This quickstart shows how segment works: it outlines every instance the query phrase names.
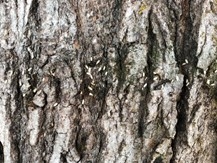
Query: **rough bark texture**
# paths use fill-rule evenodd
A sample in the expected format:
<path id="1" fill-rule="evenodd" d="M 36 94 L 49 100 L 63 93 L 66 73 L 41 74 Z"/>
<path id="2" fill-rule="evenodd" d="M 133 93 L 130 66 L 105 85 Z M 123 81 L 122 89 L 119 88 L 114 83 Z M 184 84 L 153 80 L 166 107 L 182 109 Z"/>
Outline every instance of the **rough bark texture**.
<path id="1" fill-rule="evenodd" d="M 55 163 L 73 163 L 77 162 L 90 163 L 186 163 L 206 163 L 217 162 L 217 111 L 216 107 L 217 99 L 217 62 L 216 58 L 217 36 L 217 0 L 110 0 L 0 0 L 0 7 L 0 117 L 0 162 L 11 163 L 40 163 L 44 162 Z"/>

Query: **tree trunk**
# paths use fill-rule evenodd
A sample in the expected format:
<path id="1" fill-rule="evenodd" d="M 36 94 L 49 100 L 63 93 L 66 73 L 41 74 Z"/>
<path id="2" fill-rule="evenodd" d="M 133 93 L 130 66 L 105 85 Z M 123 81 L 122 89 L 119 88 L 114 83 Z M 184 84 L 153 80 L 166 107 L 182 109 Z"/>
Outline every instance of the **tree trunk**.
<path id="1" fill-rule="evenodd" d="M 0 6 L 0 63 L 0 106 L 0 162 L 11 163 L 47 163 L 114 163 L 206 163 L 217 162 L 217 82 L 217 62 L 216 58 L 217 34 L 217 1 L 207 0 L 139 0 L 91 0 L 87 1 L 83 0 L 0 0 Z"/>

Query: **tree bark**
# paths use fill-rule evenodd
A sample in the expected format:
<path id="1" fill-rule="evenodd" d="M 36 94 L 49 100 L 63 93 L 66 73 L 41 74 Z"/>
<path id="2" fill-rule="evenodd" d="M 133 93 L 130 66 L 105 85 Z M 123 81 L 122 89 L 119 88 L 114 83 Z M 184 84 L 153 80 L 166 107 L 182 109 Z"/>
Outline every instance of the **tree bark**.
<path id="1" fill-rule="evenodd" d="M 0 162 L 11 163 L 25 163 L 29 162 L 40 163 L 44 162 L 55 163 L 113 163 L 187 163 L 206 163 L 217 162 L 217 111 L 216 107 L 217 99 L 217 63 L 216 56 L 217 39 L 216 35 L 217 27 L 217 0 L 160 0 L 156 1 L 146 0 L 141 1 L 137 0 L 92 0 L 88 1 L 84 0 L 0 0 L 0 7 L 0 63 L 0 125 Z"/>

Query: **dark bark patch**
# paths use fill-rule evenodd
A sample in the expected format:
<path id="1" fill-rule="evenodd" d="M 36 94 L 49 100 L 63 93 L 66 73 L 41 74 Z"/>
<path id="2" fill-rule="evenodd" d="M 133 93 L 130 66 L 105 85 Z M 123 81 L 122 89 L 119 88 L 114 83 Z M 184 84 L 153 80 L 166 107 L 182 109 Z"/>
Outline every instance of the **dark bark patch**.
<path id="1" fill-rule="evenodd" d="M 158 47 L 157 37 L 155 33 L 153 32 L 152 15 L 153 13 L 152 8 L 151 8 L 148 14 L 148 21 L 149 25 L 148 30 L 148 36 L 147 41 L 148 39 L 148 44 L 147 61 L 146 73 L 147 75 L 149 80 L 152 81 L 153 79 L 153 71 L 154 71 L 156 67 L 158 62 L 158 57 L 159 59 L 160 55 L 158 51 L 159 45 Z"/>
<path id="2" fill-rule="evenodd" d="M 118 80 L 117 92 L 118 94 L 121 88 L 122 88 L 124 83 L 126 79 L 126 67 L 125 62 L 128 52 L 128 48 L 126 44 L 122 45 L 119 45 L 117 48 L 116 66 L 116 72 Z"/>
<path id="3" fill-rule="evenodd" d="M 98 151 L 96 155 L 95 162 L 103 162 L 102 158 L 101 155 L 102 157 L 102 152 L 104 149 L 106 145 L 105 140 L 106 142 L 106 134 L 104 133 L 103 132 L 100 128 L 96 134 L 98 134 L 95 136 L 99 138 L 99 140 Z"/>
<path id="4" fill-rule="evenodd" d="M 17 63 L 17 65 L 12 65 L 12 66 L 14 70 L 13 79 L 12 78 L 11 88 L 13 93 L 12 97 L 14 97 L 10 100 L 15 100 L 15 108 L 11 108 L 11 104 L 10 107 L 9 105 L 10 109 L 15 109 L 15 110 L 11 116 L 11 120 L 12 119 L 9 131 L 10 131 L 11 140 L 12 144 L 11 143 L 12 149 L 13 151 L 16 156 L 15 156 L 18 161 L 19 162 L 17 163 L 22 162 L 22 152 L 21 152 L 24 141 L 22 137 L 21 138 L 21 133 L 23 133 L 22 127 L 23 129 L 24 125 L 24 122 L 23 124 L 24 119 L 24 115 L 23 98 L 22 93 L 19 85 L 20 73 L 19 69 L 16 67 L 20 64 Z"/>
<path id="5" fill-rule="evenodd" d="M 145 128 L 145 117 L 146 117 L 148 113 L 147 112 L 147 97 L 143 97 L 140 102 L 139 110 L 138 125 L 138 135 L 139 137 L 143 137 L 143 135 Z"/>
<path id="6" fill-rule="evenodd" d="M 215 147 L 215 156 L 214 160 L 216 161 L 213 162 L 217 162 L 217 147 Z M 216 142 L 215 144 L 217 144 L 217 139 Z"/>
<path id="7" fill-rule="evenodd" d="M 123 149 L 126 144 L 125 140 L 122 140 L 120 144 L 118 150 L 118 152 L 120 155 Z"/>
<path id="8" fill-rule="evenodd" d="M 197 66 L 198 59 L 196 55 L 197 53 L 197 49 L 198 43 L 197 43 L 199 31 L 201 15 L 202 15 L 202 8 L 201 10 L 202 4 L 197 8 L 200 8 L 198 15 L 198 11 L 191 11 L 194 4 L 191 4 L 192 1 L 188 0 L 183 0 L 181 3 L 182 11 L 182 13 L 179 20 L 177 16 L 176 16 L 178 20 L 175 20 L 176 26 L 175 36 L 174 49 L 176 60 L 181 72 L 182 73 L 188 77 L 189 81 L 193 81 L 193 76 L 196 70 Z M 194 20 L 197 15 L 199 17 L 198 22 Z"/>
<path id="9" fill-rule="evenodd" d="M 83 128 L 82 130 L 79 126 L 79 129 L 77 133 L 75 143 L 75 147 L 77 151 L 80 156 L 80 159 L 81 161 L 84 156 L 86 148 L 86 143 L 88 142 L 86 142 L 88 138 L 87 132 L 86 134 L 83 130 Z"/>
<path id="10" fill-rule="evenodd" d="M 61 153 L 60 157 L 61 163 L 67 163 L 66 155 L 67 154 Z"/>
<path id="11" fill-rule="evenodd" d="M 32 22 L 36 23 L 34 24 L 36 28 L 37 31 L 38 27 L 40 27 L 41 23 L 41 18 L 39 17 L 40 15 L 38 11 L 39 7 L 39 2 L 40 1 L 36 0 L 31 3 L 30 12 L 30 17 L 32 17 Z"/>
<path id="12" fill-rule="evenodd" d="M 153 163 L 163 163 L 163 160 L 160 156 L 156 158 Z"/>
<path id="13" fill-rule="evenodd" d="M 121 12 L 122 14 L 123 0 L 116 0 L 113 2 L 114 6 L 112 12 L 112 14 L 113 22 L 117 24 L 115 25 L 118 26 L 119 25 L 121 21 L 120 20 L 122 17 Z"/>
<path id="14" fill-rule="evenodd" d="M 3 163 L 4 161 L 4 148 L 0 140 L 0 162 Z"/>
<path id="15" fill-rule="evenodd" d="M 175 137 L 172 141 L 172 144 L 173 156 L 171 160 L 170 159 L 170 163 L 174 163 L 175 161 L 175 159 L 177 148 L 179 148 L 180 144 L 184 144 L 187 145 L 187 138 L 186 133 L 187 135 L 187 128 L 186 130 L 187 124 L 187 114 L 188 106 L 189 90 L 187 86 L 186 85 L 187 78 L 188 77 L 184 76 L 183 86 L 182 90 L 180 94 L 180 98 L 178 102 L 177 100 L 177 110 L 178 114 L 177 116 L 176 133 Z M 198 108 L 196 107 L 195 107 L 196 109 Z"/>
<path id="16" fill-rule="evenodd" d="M 61 96 L 61 82 L 59 78 L 54 78 L 55 94 L 55 98 L 56 102 L 60 102 Z"/>
<path id="17" fill-rule="evenodd" d="M 192 121 L 195 117 L 196 113 L 200 107 L 201 105 L 201 103 L 196 104 L 194 105 L 192 110 L 190 114 L 190 118 L 191 117 L 189 121 L 189 123 L 192 123 Z"/>

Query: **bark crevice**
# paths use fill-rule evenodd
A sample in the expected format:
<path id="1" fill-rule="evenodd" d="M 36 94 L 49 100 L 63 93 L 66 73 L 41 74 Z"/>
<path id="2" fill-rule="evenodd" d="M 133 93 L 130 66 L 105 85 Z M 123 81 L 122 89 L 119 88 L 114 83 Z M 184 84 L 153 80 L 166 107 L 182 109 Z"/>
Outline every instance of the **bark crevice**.
<path id="1" fill-rule="evenodd" d="M 139 108 L 138 127 L 138 136 L 142 138 L 146 127 L 146 123 L 145 120 L 148 115 L 148 103 L 150 99 L 150 86 L 153 81 L 153 74 L 155 62 L 153 56 L 157 54 L 154 54 L 154 53 L 156 49 L 154 49 L 155 47 L 153 43 L 154 42 L 156 42 L 156 36 L 153 32 L 152 19 L 152 11 L 153 13 L 152 6 L 148 14 L 148 24 L 149 22 L 148 31 L 148 39 L 147 37 L 148 43 L 147 62 L 147 66 L 145 67 L 145 71 L 147 78 L 147 85 L 141 92 L 141 96 Z"/>
<path id="2" fill-rule="evenodd" d="M 185 75 L 184 77 L 182 90 L 180 93 L 180 99 L 181 100 L 177 101 L 176 110 L 177 108 L 177 116 L 176 133 L 174 139 L 172 139 L 172 143 L 171 145 L 173 153 L 172 157 L 170 161 L 170 163 L 174 163 L 176 162 L 175 160 L 177 152 L 177 148 L 182 144 L 187 145 L 187 134 L 186 130 L 187 124 L 187 114 L 188 106 L 189 90 L 186 84 L 187 78 Z"/>
<path id="3" fill-rule="evenodd" d="M 1 141 L 0 142 L 0 162 L 3 163 L 4 161 L 4 147 Z"/>
<path id="4" fill-rule="evenodd" d="M 191 88 L 193 83 L 197 68 L 198 59 L 197 52 L 198 45 L 197 41 L 199 33 L 199 25 L 202 13 L 200 12 L 198 20 L 194 20 L 192 17 L 192 12 L 197 12 L 192 10 L 193 4 L 191 0 L 182 0 L 181 3 L 181 14 L 179 17 L 178 13 L 174 12 L 175 19 L 175 29 L 174 48 L 175 58 L 180 71 L 184 75 L 183 84 L 182 90 L 179 96 L 180 97 L 176 107 L 177 111 L 177 115 L 176 134 L 172 142 L 172 147 L 173 155 L 170 162 L 173 163 L 175 161 L 177 150 L 182 144 L 187 146 L 187 126 L 189 122 L 187 116 L 189 108 L 188 104 L 188 100 L 190 93 Z M 198 107 L 196 105 L 191 113 L 192 117 L 190 118 L 193 119 Z"/>

